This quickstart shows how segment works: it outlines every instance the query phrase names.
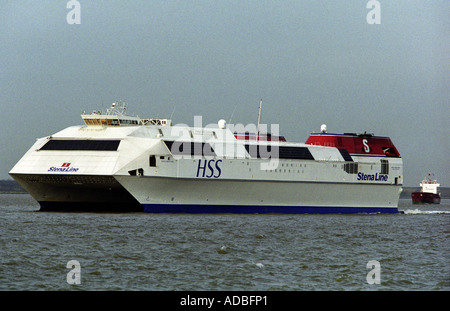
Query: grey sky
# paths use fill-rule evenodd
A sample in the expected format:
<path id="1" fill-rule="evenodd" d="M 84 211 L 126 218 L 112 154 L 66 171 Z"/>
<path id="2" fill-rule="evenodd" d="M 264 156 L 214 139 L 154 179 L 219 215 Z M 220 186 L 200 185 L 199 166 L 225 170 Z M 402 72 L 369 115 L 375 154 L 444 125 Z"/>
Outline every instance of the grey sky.
<path id="1" fill-rule="evenodd" d="M 280 132 L 290 141 L 304 142 L 311 131 L 318 131 L 322 123 L 326 123 L 330 132 L 368 132 L 391 137 L 404 160 L 405 186 L 416 186 L 428 172 L 433 172 L 443 186 L 450 186 L 449 144 L 450 70 L 450 0 L 413 1 L 399 0 L 393 1 L 379 0 L 381 7 L 381 25 L 369 25 L 366 20 L 368 0 L 325 1 L 183 0 L 79 1 L 81 5 L 81 25 L 68 25 L 66 1 L 0 1 L 0 179 L 9 179 L 8 172 L 38 137 L 48 136 L 68 126 L 82 123 L 80 112 L 108 108 L 113 101 L 122 100 L 128 103 L 129 112 L 143 117 L 169 117 L 174 109 L 173 122 L 193 125 L 194 115 L 202 115 L 204 124 L 215 123 L 222 118 L 228 121 L 234 111 L 232 123 L 256 123 L 259 99 L 263 99 L 263 123 L 280 125 Z"/>

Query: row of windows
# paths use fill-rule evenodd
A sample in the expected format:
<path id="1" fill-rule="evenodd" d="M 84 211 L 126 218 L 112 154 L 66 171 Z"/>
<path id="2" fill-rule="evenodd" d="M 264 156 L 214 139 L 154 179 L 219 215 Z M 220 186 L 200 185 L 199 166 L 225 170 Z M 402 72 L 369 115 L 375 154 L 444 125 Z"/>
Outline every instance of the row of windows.
<path id="1" fill-rule="evenodd" d="M 314 160 L 314 158 L 307 147 L 292 147 L 280 146 L 272 148 L 272 146 L 268 145 L 252 145 L 246 144 L 245 147 L 250 156 L 254 158 L 268 158 L 293 159 Z"/>
<path id="2" fill-rule="evenodd" d="M 344 171 L 350 174 L 357 174 L 358 172 L 358 163 L 353 163 L 353 162 L 351 163 L 345 163 L 344 166 Z"/>
<path id="3" fill-rule="evenodd" d="M 44 146 L 39 149 L 42 150 L 54 150 L 77 151 L 116 151 L 120 143 L 120 140 L 58 140 L 52 139 L 47 142 Z"/>
<path id="4" fill-rule="evenodd" d="M 389 174 L 389 161 L 387 160 L 383 160 L 382 158 L 381 163 L 381 172 L 379 173 L 384 174 Z"/>
<path id="5" fill-rule="evenodd" d="M 121 119 L 120 122 L 120 124 L 124 125 L 125 124 L 138 125 L 138 121 L 137 120 L 133 120 Z"/>
<path id="6" fill-rule="evenodd" d="M 358 163 L 351 162 L 353 163 L 345 163 L 344 165 L 344 171 L 350 174 L 357 174 L 358 172 Z M 389 174 L 389 161 L 387 160 L 381 159 L 381 169 L 380 174 Z"/>
<path id="7" fill-rule="evenodd" d="M 39 150 L 83 150 L 106 151 L 116 151 L 120 143 L 120 140 L 50 140 Z M 278 147 L 278 152 L 275 148 L 272 155 L 272 147 L 268 146 L 250 145 L 246 144 L 245 147 L 251 156 L 257 158 L 269 158 L 292 159 L 315 160 L 307 147 L 288 147 L 282 146 Z M 184 155 L 217 156 L 210 144 L 198 142 L 186 142 L 164 141 L 164 142 L 173 155 Z M 341 153 L 346 161 L 350 161 L 351 158 L 346 150 L 340 149 Z"/>
<path id="8" fill-rule="evenodd" d="M 84 119 L 84 120 L 87 125 L 95 125 L 112 126 L 116 126 L 128 124 L 134 125 L 138 125 L 138 121 L 136 120 L 120 119 L 120 121 L 119 123 L 119 119 L 86 119 L 88 118 Z"/>

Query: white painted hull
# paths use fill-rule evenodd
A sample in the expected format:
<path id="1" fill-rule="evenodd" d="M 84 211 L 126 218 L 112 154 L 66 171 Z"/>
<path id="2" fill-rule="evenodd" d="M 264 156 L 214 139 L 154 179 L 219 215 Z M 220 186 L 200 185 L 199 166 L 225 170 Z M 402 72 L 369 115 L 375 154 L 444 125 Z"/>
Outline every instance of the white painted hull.
<path id="1" fill-rule="evenodd" d="M 233 180 L 184 179 L 160 177 L 114 176 L 141 204 L 146 212 L 182 212 L 186 213 L 205 212 L 213 213 L 222 212 L 245 213 L 249 212 L 260 213 L 318 213 L 397 212 L 397 205 L 401 187 L 397 185 L 381 185 L 348 183 L 265 181 Z"/>

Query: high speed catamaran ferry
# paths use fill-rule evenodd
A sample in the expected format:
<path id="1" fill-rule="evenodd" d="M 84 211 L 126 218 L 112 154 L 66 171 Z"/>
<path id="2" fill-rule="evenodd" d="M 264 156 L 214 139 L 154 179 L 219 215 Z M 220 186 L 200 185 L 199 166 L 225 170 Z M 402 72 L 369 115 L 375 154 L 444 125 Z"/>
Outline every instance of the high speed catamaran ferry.
<path id="1" fill-rule="evenodd" d="M 133 117 L 126 114 L 126 106 L 113 104 L 105 113 L 98 111 L 81 115 L 85 125 L 68 127 L 50 136 L 37 139 L 35 143 L 11 170 L 10 175 L 39 202 L 41 211 L 143 211 L 153 213 L 397 213 L 399 197 L 403 180 L 403 169 L 402 158 L 390 138 L 366 133 L 328 133 L 326 126 L 322 125 L 320 131 L 311 134 L 305 143 L 289 142 L 283 136 L 260 133 L 261 105 L 257 125 L 252 133 L 244 125 L 240 128 L 221 120 L 214 126 L 201 126 L 173 125 L 171 119 Z"/>

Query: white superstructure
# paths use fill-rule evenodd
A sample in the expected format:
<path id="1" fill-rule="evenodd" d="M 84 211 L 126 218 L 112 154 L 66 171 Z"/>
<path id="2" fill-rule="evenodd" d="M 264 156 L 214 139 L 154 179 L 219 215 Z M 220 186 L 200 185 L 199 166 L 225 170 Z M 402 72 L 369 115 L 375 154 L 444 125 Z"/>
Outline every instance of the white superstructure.
<path id="1" fill-rule="evenodd" d="M 422 192 L 429 193 L 438 194 L 438 187 L 441 185 L 435 180 L 427 179 L 429 180 L 424 180 L 420 183 L 421 189 Z"/>
<path id="2" fill-rule="evenodd" d="M 114 105 L 105 114 L 98 112 L 81 115 L 86 125 L 69 127 L 51 136 L 39 139 L 13 168 L 10 173 L 41 205 L 41 209 L 52 210 L 82 209 L 87 210 L 109 210 L 158 212 L 213 213 L 342 213 L 365 212 L 396 212 L 402 181 L 402 159 L 388 138 L 362 134 L 329 134 L 325 130 L 320 133 L 312 134 L 306 143 L 294 143 L 285 141 L 283 137 L 233 132 L 222 119 L 216 127 L 195 127 L 173 125 L 170 119 L 144 119 L 126 116 L 124 107 L 119 108 Z"/>

